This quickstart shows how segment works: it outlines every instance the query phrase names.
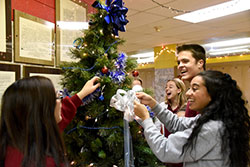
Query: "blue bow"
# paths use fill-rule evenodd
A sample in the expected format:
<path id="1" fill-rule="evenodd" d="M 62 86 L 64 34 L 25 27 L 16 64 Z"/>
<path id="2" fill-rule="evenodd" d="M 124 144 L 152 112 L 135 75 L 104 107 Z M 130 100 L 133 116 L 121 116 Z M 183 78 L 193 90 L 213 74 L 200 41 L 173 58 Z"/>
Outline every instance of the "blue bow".
<path id="1" fill-rule="evenodd" d="M 104 9 L 108 12 L 108 15 L 104 17 L 105 21 L 109 24 L 112 23 L 113 25 L 113 31 L 114 35 L 118 36 L 118 30 L 124 32 L 125 32 L 125 25 L 129 22 L 126 18 L 126 14 L 128 11 L 128 9 L 127 8 L 123 6 L 123 4 L 122 0 L 106 0 L 106 6 L 101 4 L 97 1 L 96 1 L 91 5 L 95 8 Z"/>

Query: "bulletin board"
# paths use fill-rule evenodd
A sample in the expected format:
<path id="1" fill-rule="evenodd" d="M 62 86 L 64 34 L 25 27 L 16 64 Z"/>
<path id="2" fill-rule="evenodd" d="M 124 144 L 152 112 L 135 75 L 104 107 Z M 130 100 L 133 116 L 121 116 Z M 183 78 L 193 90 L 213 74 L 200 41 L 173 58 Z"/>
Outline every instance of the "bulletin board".
<path id="1" fill-rule="evenodd" d="M 62 70 L 61 69 L 51 68 L 36 67 L 32 66 L 25 66 L 24 65 L 23 70 L 24 77 L 39 76 L 43 76 L 49 78 L 52 82 L 56 90 L 62 90 L 62 87 L 60 83 L 61 82 L 62 74 L 61 76 L 62 72 Z"/>
<path id="2" fill-rule="evenodd" d="M 20 79 L 20 65 L 6 64 L 2 64 L 1 62 L 0 67 L 0 82 L 1 80 L 0 85 L 0 101 L 1 103 L 1 99 L 4 92 L 8 87 L 9 86 L 14 82 L 19 79 Z"/>
<path id="3" fill-rule="evenodd" d="M 88 5 L 82 1 L 60 0 L 56 0 L 56 58 L 56 65 L 59 65 L 58 66 L 63 62 L 75 62 L 78 60 L 72 59 L 70 51 L 70 48 L 73 48 L 73 44 L 74 40 L 84 35 L 82 31 L 84 29 L 76 29 L 77 25 L 81 26 L 82 24 L 86 24 L 88 19 L 87 18 L 87 7 Z"/>
<path id="4" fill-rule="evenodd" d="M 47 65 L 54 66 L 54 51 L 55 53 L 54 46 L 54 23 L 49 22 L 39 18 L 17 10 L 15 10 L 14 13 L 14 23 L 15 31 L 14 29 L 15 39 L 15 50 L 15 62 L 34 64 Z"/>
<path id="5" fill-rule="evenodd" d="M 12 61 L 12 39 L 11 22 L 11 0 L 1 0 L 0 3 L 0 60 L 5 61 Z"/>

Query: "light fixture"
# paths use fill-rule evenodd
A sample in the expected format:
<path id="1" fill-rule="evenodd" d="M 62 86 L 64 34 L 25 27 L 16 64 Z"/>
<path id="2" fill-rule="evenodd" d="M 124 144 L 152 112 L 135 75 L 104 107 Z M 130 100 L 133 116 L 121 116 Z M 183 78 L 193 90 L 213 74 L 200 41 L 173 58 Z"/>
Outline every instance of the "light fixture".
<path id="1" fill-rule="evenodd" d="M 245 37 L 247 38 L 241 38 L 229 40 L 222 41 L 216 42 L 205 44 L 202 46 L 207 47 L 226 47 L 239 45 L 250 44 L 250 37 Z"/>
<path id="2" fill-rule="evenodd" d="M 193 23 L 196 23 L 213 19 L 229 15 L 237 13 L 248 10 L 250 9 L 250 0 L 231 0 L 231 1 L 223 3 L 205 8 L 201 9 L 188 13 L 173 17 L 176 19 L 177 19 Z"/>
<path id="3" fill-rule="evenodd" d="M 154 28 L 156 32 L 160 32 L 162 30 L 160 28 L 162 27 L 158 26 L 154 26 Z"/>
<path id="4" fill-rule="evenodd" d="M 225 55 L 225 54 L 232 55 L 238 54 L 241 53 L 249 53 L 250 51 L 250 38 L 248 37 L 244 38 L 241 38 L 229 40 L 223 41 L 214 42 L 206 44 L 203 45 L 204 48 L 206 48 L 208 56 Z"/>
<path id="5" fill-rule="evenodd" d="M 221 52 L 233 50 L 245 49 L 250 48 L 250 46 L 248 45 L 242 45 L 244 46 L 230 47 L 218 49 L 211 48 L 208 52 L 208 53 L 215 52 Z"/>
<path id="6" fill-rule="evenodd" d="M 148 52 L 145 52 L 132 55 L 131 55 L 128 57 L 135 58 L 137 59 L 137 63 L 140 63 L 138 64 L 143 63 L 147 63 L 154 62 L 154 52 L 152 51 Z"/>
<path id="7" fill-rule="evenodd" d="M 250 49 L 237 49 L 233 50 L 227 50 L 223 51 L 217 50 L 213 52 L 208 53 L 209 55 L 214 56 L 219 55 L 232 54 L 245 52 L 249 52 L 250 50 Z"/>
<path id="8" fill-rule="evenodd" d="M 140 53 L 132 55 L 130 55 L 130 57 L 135 58 L 143 58 L 154 57 L 154 52 L 152 51 L 153 52 L 148 52 Z"/>

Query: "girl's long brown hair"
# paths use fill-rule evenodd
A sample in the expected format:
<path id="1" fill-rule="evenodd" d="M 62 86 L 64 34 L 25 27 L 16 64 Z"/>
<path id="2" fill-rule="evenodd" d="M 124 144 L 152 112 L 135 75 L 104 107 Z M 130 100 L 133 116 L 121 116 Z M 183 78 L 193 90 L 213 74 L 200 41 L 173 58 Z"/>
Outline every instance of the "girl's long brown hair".
<path id="1" fill-rule="evenodd" d="M 7 88 L 2 97 L 1 117 L 0 132 L 0 166 L 4 166 L 4 164 L 7 146 L 11 146 L 17 149 L 23 153 L 23 160 L 21 165 L 24 167 L 34 166 L 38 167 L 42 167 L 46 166 L 46 157 L 52 157 L 56 164 L 56 167 L 66 163 L 64 144 L 57 124 L 55 120 L 54 113 L 56 102 L 56 96 L 54 87 L 51 81 L 47 78 L 38 76 L 31 77 L 22 79 L 15 82 Z"/>
<path id="2" fill-rule="evenodd" d="M 167 83 L 170 81 L 173 81 L 178 89 L 181 89 L 181 91 L 178 95 L 178 101 L 177 101 L 179 108 L 182 108 L 186 103 L 186 97 L 185 92 L 186 94 L 186 88 L 184 82 L 178 78 L 173 78 L 175 79 L 168 80 Z M 167 96 L 165 99 L 165 102 L 167 105 L 168 101 Z"/>

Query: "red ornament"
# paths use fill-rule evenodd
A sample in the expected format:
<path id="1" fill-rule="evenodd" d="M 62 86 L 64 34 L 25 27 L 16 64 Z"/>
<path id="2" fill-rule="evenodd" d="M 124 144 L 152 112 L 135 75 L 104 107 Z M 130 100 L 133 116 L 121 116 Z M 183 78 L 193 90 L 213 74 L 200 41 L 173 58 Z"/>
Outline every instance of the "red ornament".
<path id="1" fill-rule="evenodd" d="M 101 70 L 103 74 L 107 74 L 109 70 L 105 65 Z"/>
<path id="2" fill-rule="evenodd" d="M 139 72 L 135 70 L 132 72 L 133 77 L 138 77 L 139 76 Z"/>

